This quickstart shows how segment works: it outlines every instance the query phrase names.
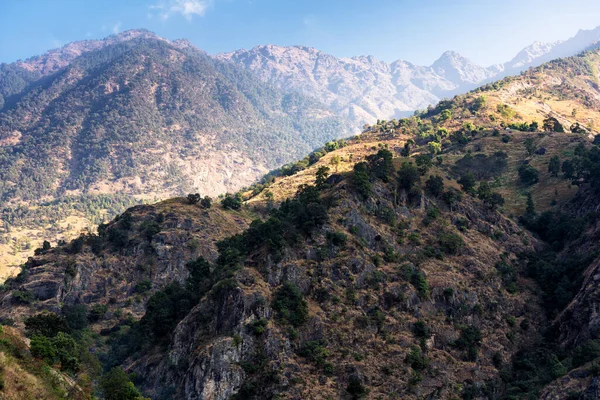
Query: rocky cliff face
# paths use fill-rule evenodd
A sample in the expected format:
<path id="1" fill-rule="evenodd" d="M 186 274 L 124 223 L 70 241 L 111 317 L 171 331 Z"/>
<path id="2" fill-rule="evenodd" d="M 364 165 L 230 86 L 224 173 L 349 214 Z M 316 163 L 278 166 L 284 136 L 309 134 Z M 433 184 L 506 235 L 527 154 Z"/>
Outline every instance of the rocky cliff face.
<path id="1" fill-rule="evenodd" d="M 581 286 L 576 296 L 554 322 L 558 327 L 561 343 L 566 347 L 574 347 L 590 340 L 600 339 L 600 317 L 598 313 L 600 305 L 600 292 L 597 287 L 600 279 L 600 264 L 598 239 L 600 235 L 600 224 L 593 222 L 587 228 L 583 235 L 570 243 L 563 251 L 563 258 L 579 253 L 589 264 L 585 269 L 581 278 Z M 581 218 L 587 220 L 594 219 L 596 214 L 600 209 L 597 192 L 588 188 L 583 188 L 572 202 L 564 209 L 572 219 Z"/>
<path id="2" fill-rule="evenodd" d="M 105 227 L 107 235 L 101 240 L 92 236 L 83 236 L 67 246 L 49 250 L 25 263 L 20 276 L 7 282 L 11 285 L 17 284 L 22 290 L 30 293 L 38 300 L 35 306 L 21 305 L 9 297 L 5 298 L 3 318 L 11 318 L 18 322 L 23 320 L 23 315 L 42 310 L 59 311 L 63 304 L 110 304 L 113 311 L 129 312 L 139 317 L 144 314 L 143 302 L 132 303 L 131 298 L 137 293 L 136 286 L 143 281 L 151 282 L 151 288 L 145 288 L 146 292 L 157 291 L 173 281 L 184 282 L 188 275 L 186 263 L 200 256 L 212 261 L 217 255 L 215 242 L 244 230 L 248 225 L 249 215 L 218 210 L 205 210 L 197 206 L 189 205 L 185 199 L 175 199 L 153 205 L 137 206 L 129 210 L 118 220 L 112 222 Z"/>

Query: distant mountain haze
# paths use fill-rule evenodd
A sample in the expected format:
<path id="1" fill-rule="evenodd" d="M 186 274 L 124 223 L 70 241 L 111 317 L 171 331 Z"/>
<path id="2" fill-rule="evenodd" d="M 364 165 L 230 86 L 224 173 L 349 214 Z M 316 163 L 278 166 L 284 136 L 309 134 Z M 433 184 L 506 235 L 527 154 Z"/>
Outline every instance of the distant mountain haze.
<path id="1" fill-rule="evenodd" d="M 288 46 L 261 45 L 249 50 L 241 50 L 216 55 L 215 58 L 232 62 L 254 72 L 259 78 L 286 91 L 297 91 L 325 102 L 332 110 L 356 124 L 372 123 L 375 119 L 389 119 L 407 116 L 417 109 L 422 109 L 443 99 L 466 92 L 482 84 L 515 74 L 553 59 L 577 54 L 600 40 L 600 27 L 593 30 L 582 30 L 574 37 L 566 41 L 551 43 L 535 43 L 522 50 L 509 62 L 482 68 L 454 51 L 446 52 L 430 66 L 419 66 L 400 60 L 388 64 L 371 56 L 362 56 L 350 58 L 339 58 L 305 46 Z"/>

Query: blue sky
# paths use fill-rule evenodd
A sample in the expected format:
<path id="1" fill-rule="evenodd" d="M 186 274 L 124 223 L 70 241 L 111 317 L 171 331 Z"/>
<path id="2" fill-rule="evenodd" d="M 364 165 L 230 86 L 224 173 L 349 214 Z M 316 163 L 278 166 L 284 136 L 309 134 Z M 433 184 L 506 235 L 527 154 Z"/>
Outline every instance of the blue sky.
<path id="1" fill-rule="evenodd" d="M 590 29 L 600 25 L 600 0 L 594 0 L 294 0 L 14 0 L 0 0 L 0 62 L 10 62 L 28 57 L 76 40 L 100 38 L 128 29 L 145 28 L 169 39 L 186 38 L 211 54 L 268 43 L 283 45 L 308 45 L 338 56 L 371 55 L 386 61 L 401 59 L 428 66 L 446 50 L 454 50 L 484 66 L 509 60 L 521 49 L 534 41 L 554 41 L 571 37 L 580 29 Z"/>

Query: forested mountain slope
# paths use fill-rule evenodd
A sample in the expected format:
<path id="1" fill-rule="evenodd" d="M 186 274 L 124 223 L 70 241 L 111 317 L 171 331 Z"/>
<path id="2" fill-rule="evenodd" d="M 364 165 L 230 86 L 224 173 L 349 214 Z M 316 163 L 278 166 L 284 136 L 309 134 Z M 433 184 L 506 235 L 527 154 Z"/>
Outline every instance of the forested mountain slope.
<path id="1" fill-rule="evenodd" d="M 134 207 L 92 235 L 85 235 L 65 246 L 41 249 L 5 287 L 1 302 L 3 319 L 33 339 L 29 352 L 35 359 L 56 365 L 85 389 L 89 376 L 105 396 L 123 388 L 157 399 L 371 398 L 590 399 L 597 395 L 600 354 L 595 313 L 597 194 L 600 159 L 595 127 L 599 54 L 597 50 L 554 62 L 442 103 L 416 117 L 376 124 L 365 133 L 347 141 L 333 142 L 262 180 L 245 192 L 213 204 L 192 196 L 148 206 Z M 79 352 L 53 355 L 52 351 L 70 338 Z M 94 368 L 96 356 L 105 372 Z"/>
<path id="2" fill-rule="evenodd" d="M 71 233 L 80 226 L 82 218 L 102 220 L 104 212 L 122 209 L 143 199 L 152 200 L 193 192 L 213 196 L 237 189 L 252 182 L 273 168 L 302 156 L 327 140 L 349 134 L 343 122 L 320 104 L 296 94 L 286 94 L 258 81 L 250 74 L 230 64 L 212 59 L 185 41 L 169 42 L 150 33 L 133 31 L 101 41 L 68 45 L 60 52 L 3 67 L 5 103 L 0 112 L 0 200 L 4 225 L 1 235 L 5 252 L 17 253 L 27 247 L 40 245 L 41 239 L 58 240 L 62 232 L 37 233 L 46 226 L 71 225 Z M 40 235 L 30 244 L 19 237 L 35 238 L 32 231 Z M 25 80 L 8 79 L 20 74 L 26 76 Z"/>
<path id="3" fill-rule="evenodd" d="M 45 239 L 53 243 L 89 230 L 131 205 L 196 191 L 214 195 L 241 188 L 269 170 L 301 156 L 325 141 L 359 132 L 364 123 L 372 124 L 376 119 L 407 114 L 499 76 L 516 73 L 551 57 L 569 55 L 586 48 L 600 38 L 599 29 L 579 32 L 575 37 L 560 43 L 531 45 L 506 64 L 484 68 L 449 50 L 430 66 L 417 66 L 401 60 L 388 64 L 370 57 L 338 58 L 304 46 L 282 47 L 269 45 L 209 57 L 185 40 L 169 41 L 144 30 L 131 30 L 105 39 L 76 42 L 23 61 L 0 65 L 0 146 L 2 221 L 0 237 L 0 277 L 12 273 L 6 266 L 17 266 Z"/>

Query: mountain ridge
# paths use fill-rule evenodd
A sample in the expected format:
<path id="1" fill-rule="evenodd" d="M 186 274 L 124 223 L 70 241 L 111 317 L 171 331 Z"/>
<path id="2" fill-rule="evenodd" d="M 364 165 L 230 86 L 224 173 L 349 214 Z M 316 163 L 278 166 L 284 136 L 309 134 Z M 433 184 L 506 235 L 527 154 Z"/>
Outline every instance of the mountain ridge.
<path id="1" fill-rule="evenodd" d="M 401 59 L 388 63 L 371 56 L 336 57 L 309 46 L 299 45 L 292 46 L 258 45 L 249 50 L 240 49 L 230 52 L 215 54 L 210 57 L 233 62 L 257 74 L 259 78 L 287 92 L 294 91 L 323 101 L 340 115 L 351 120 L 358 127 L 377 119 L 388 119 L 406 116 L 417 109 L 423 109 L 440 100 L 472 89 L 479 85 L 511 75 L 515 75 L 528 68 L 553 59 L 574 55 L 600 40 L 600 27 L 589 30 L 581 30 L 570 39 L 549 43 L 536 42 L 524 48 L 509 61 L 483 68 L 454 51 L 446 51 L 429 66 L 420 66 Z M 168 41 L 147 30 L 135 29 L 109 36 L 105 39 L 73 42 L 44 54 L 11 64 L 30 72 L 45 76 L 63 67 L 76 57 L 87 51 L 115 43 L 143 37 L 164 40 L 176 46 L 196 47 L 184 39 Z M 359 76 L 349 77 L 348 72 Z M 4 101 L 0 97 L 0 108 Z"/>
<path id="2" fill-rule="evenodd" d="M 389 63 L 378 60 L 374 56 L 337 57 L 305 46 L 258 45 L 249 50 L 240 50 L 217 54 L 212 57 L 233 62 L 256 73 L 260 78 L 284 90 L 295 90 L 322 100 L 338 113 L 350 119 L 358 126 L 380 119 L 403 118 L 418 109 L 423 109 L 443 99 L 471 90 L 480 85 L 518 73 L 552 59 L 575 55 L 600 40 L 600 27 L 590 30 L 581 30 L 573 37 L 567 40 L 544 45 L 534 43 L 521 51 L 511 61 L 487 67 L 476 65 L 456 52 L 450 51 L 445 52 L 429 66 L 419 66 L 404 60 L 397 60 Z"/>

